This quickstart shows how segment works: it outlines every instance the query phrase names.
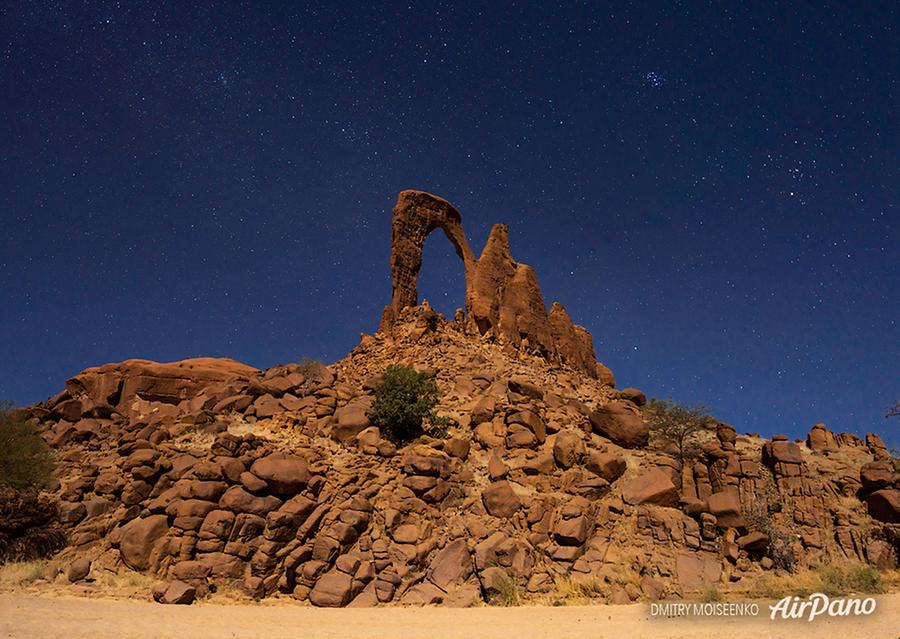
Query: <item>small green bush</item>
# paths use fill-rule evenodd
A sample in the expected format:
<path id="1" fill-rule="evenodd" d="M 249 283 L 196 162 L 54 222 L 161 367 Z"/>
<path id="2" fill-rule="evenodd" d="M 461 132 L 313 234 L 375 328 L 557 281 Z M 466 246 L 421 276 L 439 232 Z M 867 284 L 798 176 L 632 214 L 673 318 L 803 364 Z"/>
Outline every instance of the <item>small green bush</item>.
<path id="1" fill-rule="evenodd" d="M 891 458 L 891 463 L 895 472 L 900 472 L 900 448 L 896 447 L 892 447 L 889 451 Z"/>
<path id="2" fill-rule="evenodd" d="M 7 486 L 17 489 L 45 486 L 52 477 L 53 463 L 49 449 L 34 427 L 24 416 L 13 410 L 10 402 L 0 402 L 0 486 Z"/>
<path id="3" fill-rule="evenodd" d="M 724 597 L 716 584 L 707 584 L 699 593 L 699 600 L 706 603 L 722 601 Z"/>
<path id="4" fill-rule="evenodd" d="M 887 586 L 882 575 L 873 567 L 857 562 L 828 561 L 811 568 L 802 568 L 793 573 L 763 573 L 752 585 L 749 594 L 754 597 L 769 599 L 778 599 L 786 595 L 805 597 L 814 592 L 824 593 L 830 597 L 852 594 L 878 594 L 886 591 Z"/>
<path id="5" fill-rule="evenodd" d="M 57 511 L 54 503 L 49 496 L 32 487 L 17 489 L 6 486 L 0 486 L 0 565 L 8 561 L 26 561 L 50 556 L 65 546 L 66 540 L 64 533 L 58 526 L 56 520 Z"/>
<path id="6" fill-rule="evenodd" d="M 750 529 L 764 532 L 769 538 L 766 554 L 772 559 L 775 567 L 792 573 L 797 569 L 797 560 L 792 537 L 789 532 L 776 525 L 771 515 L 780 508 L 780 497 L 771 470 L 764 467 L 760 469 L 761 479 L 764 484 L 764 489 L 760 492 L 755 493 L 754 498 L 742 505 L 742 514 Z"/>
<path id="7" fill-rule="evenodd" d="M 878 594 L 885 590 L 884 580 L 878 570 L 871 566 L 859 563 L 826 566 L 821 569 L 820 576 L 822 586 L 820 591 L 829 596 L 835 596 L 852 593 Z"/>
<path id="8" fill-rule="evenodd" d="M 319 360 L 308 358 L 302 358 L 300 362 L 296 364 L 293 368 L 304 376 L 305 379 L 304 386 L 312 386 L 319 383 L 327 376 L 328 372 L 327 366 Z"/>
<path id="9" fill-rule="evenodd" d="M 439 437 L 445 435 L 448 419 L 437 416 L 433 410 L 440 398 L 440 393 L 434 379 L 407 366 L 399 365 L 391 365 L 385 371 L 375 389 L 375 400 L 369 414 L 369 419 L 382 430 L 382 435 L 397 444 L 406 443 L 423 434 Z"/>
<path id="10" fill-rule="evenodd" d="M 768 543 L 767 554 L 772 560 L 775 567 L 792 573 L 796 571 L 797 559 L 790 535 L 782 529 L 771 526 L 767 532 L 770 538 Z"/>
<path id="11" fill-rule="evenodd" d="M 495 585 L 495 591 L 490 598 L 490 604 L 493 605 L 507 607 L 517 606 L 522 603 L 523 595 L 523 587 L 521 581 L 514 576 L 508 574 L 500 577 Z"/>

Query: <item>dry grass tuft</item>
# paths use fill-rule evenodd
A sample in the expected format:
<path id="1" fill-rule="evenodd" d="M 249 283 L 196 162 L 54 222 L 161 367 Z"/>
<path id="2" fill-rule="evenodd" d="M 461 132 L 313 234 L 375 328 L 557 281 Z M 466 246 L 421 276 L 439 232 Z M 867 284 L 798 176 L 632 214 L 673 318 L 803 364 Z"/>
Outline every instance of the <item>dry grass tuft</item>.
<path id="1" fill-rule="evenodd" d="M 496 591 L 490 599 L 490 605 L 509 607 L 521 605 L 524 595 L 524 591 L 521 580 L 511 575 L 505 575 L 499 579 L 496 585 Z"/>
<path id="2" fill-rule="evenodd" d="M 801 569 L 794 573 L 773 574 L 769 573 L 761 575 L 753 584 L 747 593 L 754 597 L 772 599 L 777 599 L 787 595 L 806 596 L 818 592 L 831 596 L 837 596 L 851 594 L 876 594 L 884 592 L 900 584 L 900 571 L 895 570 L 883 573 L 872 567 L 858 562 L 828 562 L 813 567 Z"/>
<path id="3" fill-rule="evenodd" d="M 105 570 L 98 570 L 94 573 L 95 585 L 100 589 L 114 596 L 141 597 L 149 596 L 150 589 L 157 580 L 145 574 L 125 569 L 117 571 Z"/>
<path id="4" fill-rule="evenodd" d="M 723 595 L 716 584 L 708 584 L 699 593 L 699 600 L 705 603 L 721 601 L 723 600 Z"/>
<path id="5" fill-rule="evenodd" d="M 35 584 L 40 581 L 51 581 L 55 576 L 55 572 L 45 559 L 22 562 L 10 562 L 0 566 L 0 589 L 18 589 Z"/>
<path id="6" fill-rule="evenodd" d="M 609 588 L 603 579 L 599 577 L 588 575 L 582 577 L 558 576 L 554 577 L 554 588 L 546 597 L 546 603 L 553 606 L 589 605 L 600 603 L 604 603 L 609 593 Z"/>

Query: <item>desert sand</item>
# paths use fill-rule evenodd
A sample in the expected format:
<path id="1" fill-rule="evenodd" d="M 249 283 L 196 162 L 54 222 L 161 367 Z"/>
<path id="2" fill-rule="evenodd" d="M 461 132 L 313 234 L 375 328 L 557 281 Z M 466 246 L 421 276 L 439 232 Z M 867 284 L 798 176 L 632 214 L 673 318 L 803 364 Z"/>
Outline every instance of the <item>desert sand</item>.
<path id="1" fill-rule="evenodd" d="M 866 639 L 900 638 L 900 593 L 878 597 L 878 610 L 867 618 L 818 619 L 813 622 L 739 618 L 671 619 L 650 618 L 647 605 L 495 608 L 489 607 L 462 609 L 434 608 L 367 608 L 324 609 L 280 603 L 266 604 L 217 604 L 199 603 L 192 606 L 163 606 L 143 601 L 0 594 L 0 637 L 88 639 L 118 638 L 213 638 L 310 639 L 341 638 L 394 639 L 476 639 L 500 637 L 562 639 L 644 638 L 669 639 L 707 636 L 734 639 L 814 637 L 818 639 L 865 637 Z"/>

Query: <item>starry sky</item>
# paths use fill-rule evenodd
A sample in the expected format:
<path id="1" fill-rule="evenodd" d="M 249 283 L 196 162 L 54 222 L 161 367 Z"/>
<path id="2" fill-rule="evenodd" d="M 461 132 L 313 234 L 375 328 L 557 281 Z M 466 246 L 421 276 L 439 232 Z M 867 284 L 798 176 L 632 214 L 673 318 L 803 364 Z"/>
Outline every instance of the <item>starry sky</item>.
<path id="1" fill-rule="evenodd" d="M 0 395 L 25 405 L 60 391 L 66 378 L 88 366 L 135 357 L 167 361 L 193 356 L 228 356 L 262 367 L 309 357 L 334 362 L 374 329 L 389 297 L 390 210 L 399 189 L 416 188 L 440 194 L 459 207 L 474 250 L 479 253 L 493 222 L 508 222 L 513 255 L 536 268 L 547 302 L 558 300 L 593 333 L 597 352 L 623 385 L 686 403 L 705 403 L 740 432 L 803 434 L 818 420 L 837 431 L 879 430 L 897 446 L 900 420 L 884 420 L 885 409 L 900 398 L 900 57 L 897 52 L 900 9 L 896 3 L 579 3 L 341 3 L 11 2 L 0 9 Z M 419 294 L 449 314 L 464 302 L 463 268 L 439 232 L 427 242 Z"/>

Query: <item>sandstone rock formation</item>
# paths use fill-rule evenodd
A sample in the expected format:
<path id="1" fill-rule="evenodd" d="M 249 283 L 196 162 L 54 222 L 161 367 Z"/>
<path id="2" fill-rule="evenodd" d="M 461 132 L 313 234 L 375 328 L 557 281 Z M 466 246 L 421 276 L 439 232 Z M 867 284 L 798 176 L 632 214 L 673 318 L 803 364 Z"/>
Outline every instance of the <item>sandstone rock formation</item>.
<path id="1" fill-rule="evenodd" d="M 51 529 L 53 563 L 76 584 L 104 571 L 135 570 L 159 579 L 152 596 L 161 603 L 187 604 L 217 588 L 237 588 L 257 598 L 279 594 L 320 606 L 370 606 L 389 603 L 467 605 L 494 598 L 511 583 L 521 584 L 524 597 L 556 603 L 558 580 L 588 581 L 604 601 L 619 603 L 684 595 L 709 583 L 749 585 L 789 553 L 801 565 L 834 559 L 864 561 L 882 570 L 896 568 L 900 551 L 900 476 L 880 437 L 833 433 L 816 424 L 805 443 L 777 435 L 769 442 L 722 424 L 707 434 L 700 454 L 684 464 L 650 440 L 641 409 L 647 398 L 637 389 L 614 390 L 584 347 L 581 361 L 564 356 L 591 342 L 574 329 L 559 306 L 546 314 L 533 273 L 510 259 L 504 227 L 496 227 L 480 260 L 469 259 L 457 213 L 445 202 L 426 194 L 403 192 L 395 212 L 395 305 L 386 313 L 390 326 L 361 340 L 349 355 L 332 365 L 284 365 L 261 371 L 230 360 L 201 359 L 164 364 L 135 360 L 89 369 L 69 380 L 63 392 L 26 410 L 58 459 L 58 482 L 31 513 L 0 493 L 0 559 L 33 529 Z M 368 420 L 375 380 L 396 362 L 432 373 L 443 396 L 437 410 L 450 423 L 446 437 L 422 437 L 398 448 Z M 423 236 L 438 226 L 447 232 L 467 263 L 472 330 L 416 304 L 415 281 Z M 511 326 L 528 339 L 547 339 L 544 350 L 515 348 L 499 337 Z"/>
<path id="2" fill-rule="evenodd" d="M 528 597 L 553 597 L 556 577 L 600 580 L 607 601 L 625 603 L 639 598 L 677 596 L 718 579 L 740 583 L 773 568 L 768 530 L 782 530 L 800 563 L 832 558 L 866 561 L 883 569 L 898 565 L 900 476 L 882 456 L 881 440 L 836 436 L 817 425 L 807 446 L 778 435 L 767 442 L 720 425 L 699 458 L 681 468 L 667 452 L 649 449 L 639 407 L 644 395 L 635 389 L 617 391 L 585 374 L 555 370 L 542 356 L 517 353 L 461 331 L 452 321 L 436 321 L 426 307 L 401 310 L 390 335 L 366 336 L 348 357 L 323 370 L 288 365 L 261 372 L 232 363 L 212 364 L 216 377 L 177 378 L 182 391 L 160 391 L 173 385 L 162 372 L 190 366 L 123 363 L 89 371 L 74 379 L 91 380 L 29 410 L 60 458 L 60 485 L 54 494 L 68 546 L 55 559 L 76 583 L 92 571 L 126 567 L 160 579 L 152 595 L 161 603 L 188 603 L 217 587 L 237 587 L 257 597 L 281 593 L 320 606 L 375 605 L 384 603 L 466 605 L 495 596 L 508 576 L 520 580 Z M 375 377 L 398 360 L 433 372 L 444 396 L 439 408 L 454 424 L 445 439 L 422 438 L 399 449 L 364 420 Z M 82 414 L 60 413 L 59 405 L 77 398 Z M 117 398 L 101 388 L 137 388 L 131 396 Z M 118 381 L 107 384 L 95 370 L 112 371 Z"/>
<path id="3" fill-rule="evenodd" d="M 480 257 L 476 260 L 464 232 L 459 212 L 445 199 L 419 191 L 407 190 L 401 192 L 393 210 L 391 259 L 392 301 L 383 314 L 380 330 L 388 333 L 403 309 L 418 306 L 417 277 L 421 268 L 423 244 L 431 231 L 441 228 L 453 246 L 465 267 L 467 324 L 470 330 L 494 337 L 502 342 L 540 354 L 549 360 L 559 362 L 593 377 L 609 371 L 603 367 L 598 370 L 591 334 L 587 330 L 574 324 L 561 304 L 555 302 L 548 313 L 535 272 L 532 268 L 513 259 L 509 248 L 508 227 L 504 224 L 497 224 L 492 228 Z"/>

